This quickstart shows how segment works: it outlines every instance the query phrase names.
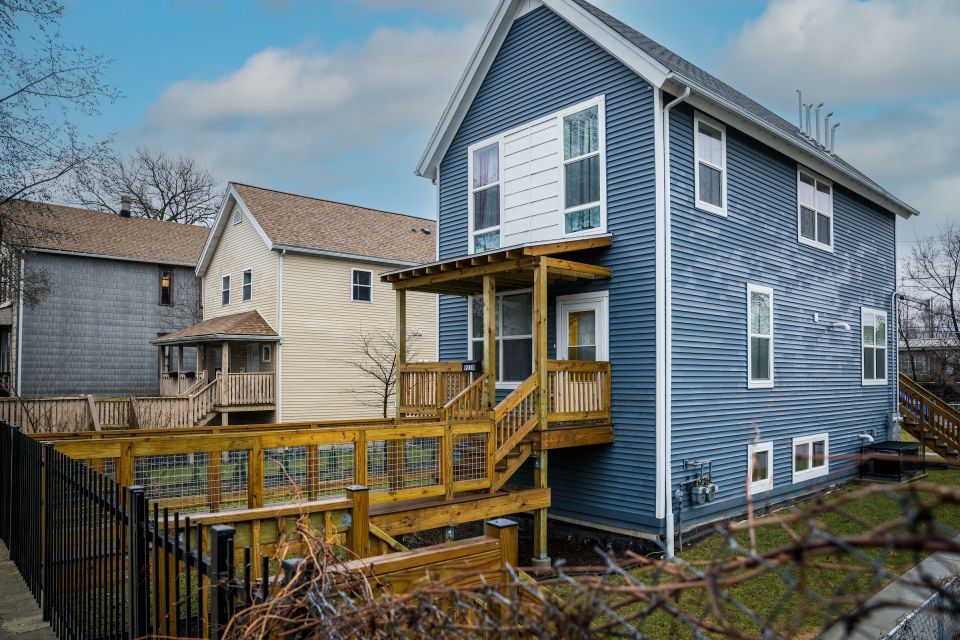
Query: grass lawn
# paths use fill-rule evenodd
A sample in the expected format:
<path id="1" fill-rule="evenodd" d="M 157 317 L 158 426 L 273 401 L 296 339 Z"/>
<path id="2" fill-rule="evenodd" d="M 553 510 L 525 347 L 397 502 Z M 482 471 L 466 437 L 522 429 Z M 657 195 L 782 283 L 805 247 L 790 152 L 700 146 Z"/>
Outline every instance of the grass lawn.
<path id="1" fill-rule="evenodd" d="M 808 568 L 801 571 L 788 569 L 786 577 L 769 570 L 725 590 L 728 595 L 790 638 L 815 638 L 825 620 L 824 599 L 853 594 L 861 600 L 878 590 L 921 560 L 927 554 L 910 551 L 891 551 L 870 549 L 861 555 L 847 554 L 815 557 L 812 561 L 858 567 L 882 564 L 891 576 L 879 576 L 873 571 L 861 573 L 834 568 Z M 832 512 L 814 513 L 822 528 L 836 535 L 853 535 L 866 531 L 865 523 L 873 526 L 890 521 L 904 515 L 904 507 L 894 495 L 874 494 L 845 505 L 846 515 Z M 705 563 L 744 554 L 731 548 L 728 538 L 714 534 L 686 547 L 677 556 L 690 563 Z M 644 635 L 656 638 L 693 638 L 689 628 L 663 611 L 644 618 L 637 627 Z M 760 526 L 756 529 L 758 553 L 791 543 L 790 536 L 779 526 Z M 696 589 L 680 595 L 681 607 L 697 619 L 708 617 L 710 603 L 704 590 Z M 747 635 L 760 637 L 762 631 L 749 616 L 733 604 L 720 604 L 725 616 Z M 960 529 L 960 504 L 938 507 L 935 516 L 940 533 L 956 534 Z M 923 481 L 960 487 L 960 470 L 930 471 Z M 743 548 L 749 547 L 747 532 L 736 534 L 737 543 Z M 862 485 L 852 484 L 830 495 L 849 493 L 858 490 Z M 811 512 L 817 504 L 810 502 L 796 507 Z M 804 590 L 789 585 L 787 580 L 802 581 Z M 807 524 L 794 525 L 794 530 L 803 535 Z M 622 614 L 637 608 L 621 609 Z"/>

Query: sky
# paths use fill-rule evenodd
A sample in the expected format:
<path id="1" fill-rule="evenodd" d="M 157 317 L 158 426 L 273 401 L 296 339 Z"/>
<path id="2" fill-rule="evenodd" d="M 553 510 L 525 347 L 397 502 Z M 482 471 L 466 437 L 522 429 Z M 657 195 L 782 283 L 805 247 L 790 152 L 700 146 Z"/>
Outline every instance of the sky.
<path id="1" fill-rule="evenodd" d="M 140 146 L 196 157 L 224 182 L 230 180 L 431 218 L 436 216 L 436 193 L 430 182 L 413 174 L 416 164 L 497 2 L 493 0 L 68 0 L 62 24 L 64 39 L 112 59 L 105 76 L 124 96 L 78 124 L 89 136 L 113 135 L 121 153 Z M 801 88 L 807 101 L 824 102 L 839 123 L 836 152 L 922 212 L 920 217 L 897 225 L 901 253 L 957 216 L 956 194 L 960 194 L 960 32 L 960 1 L 940 0 L 597 0 L 597 5 L 789 119 L 797 121 L 796 89 Z"/>

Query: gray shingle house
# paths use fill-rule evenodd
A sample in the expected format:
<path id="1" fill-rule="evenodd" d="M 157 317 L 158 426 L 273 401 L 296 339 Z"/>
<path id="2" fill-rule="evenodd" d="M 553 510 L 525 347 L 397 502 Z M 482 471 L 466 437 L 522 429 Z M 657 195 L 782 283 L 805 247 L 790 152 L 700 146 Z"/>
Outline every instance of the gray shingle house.
<path id="1" fill-rule="evenodd" d="M 194 270 L 208 232 L 207 228 L 51 205 L 32 215 L 37 226 L 50 233 L 40 232 L 23 269 L 43 271 L 51 291 L 31 306 L 13 298 L 0 305 L 0 370 L 10 391 L 25 397 L 91 394 L 99 396 L 158 395 L 160 369 L 176 368 L 176 363 L 165 362 L 164 353 L 151 343 L 157 336 L 191 325 L 200 318 L 199 286 Z"/>

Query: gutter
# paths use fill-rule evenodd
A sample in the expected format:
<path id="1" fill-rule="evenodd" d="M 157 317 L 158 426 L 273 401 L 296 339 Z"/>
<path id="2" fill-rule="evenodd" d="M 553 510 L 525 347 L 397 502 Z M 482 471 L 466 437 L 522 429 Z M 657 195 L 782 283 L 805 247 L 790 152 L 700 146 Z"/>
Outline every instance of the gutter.
<path id="1" fill-rule="evenodd" d="M 30 252 L 37 253 L 60 255 L 98 259 L 161 265 L 194 269 L 196 265 L 192 263 L 185 263 L 173 262 L 166 260 L 155 259 L 137 258 L 80 252 L 54 249 L 44 248 L 30 248 Z"/>
<path id="2" fill-rule="evenodd" d="M 316 249 L 292 245 L 278 244 L 274 244 L 272 248 L 274 251 L 287 252 L 357 261 L 401 267 L 418 266 L 422 264 L 418 262 L 369 256 L 361 254 L 357 254 Z"/>
<path id="3" fill-rule="evenodd" d="M 670 159 L 670 111 L 677 105 L 685 101 L 691 95 L 691 88 L 685 87 L 682 94 L 666 105 L 663 109 L 663 125 L 664 181 L 665 240 L 664 254 L 666 271 L 664 284 L 665 288 L 664 294 L 666 303 L 664 364 L 666 371 L 664 406 L 665 468 L 664 496 L 665 516 L 665 549 L 667 558 L 673 558 L 675 554 L 675 539 L 672 488 L 672 449 L 671 445 L 672 431 L 671 425 L 672 381 L 671 377 L 672 365 L 672 309 L 671 298 L 672 294 L 671 277 L 672 244 L 671 239 L 671 172 Z"/>
<path id="4" fill-rule="evenodd" d="M 161 337 L 151 341 L 151 344 L 160 346 L 184 344 L 189 344 L 231 341 L 260 342 L 282 342 L 282 336 L 277 335 L 273 336 L 259 335 L 231 334 L 207 334 L 195 336 L 186 336 L 169 340 L 165 340 Z"/>

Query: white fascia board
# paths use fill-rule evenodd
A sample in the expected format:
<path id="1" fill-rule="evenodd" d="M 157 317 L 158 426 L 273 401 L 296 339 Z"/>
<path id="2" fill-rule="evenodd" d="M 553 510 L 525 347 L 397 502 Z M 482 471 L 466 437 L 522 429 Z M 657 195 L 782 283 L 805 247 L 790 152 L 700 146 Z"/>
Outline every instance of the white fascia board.
<path id="1" fill-rule="evenodd" d="M 190 268 L 195 266 L 194 264 L 148 259 L 126 257 L 64 250 L 43 248 L 32 248 L 28 251 L 32 253 L 60 255 L 88 258 L 119 261 L 162 265 L 166 266 Z"/>
<path id="2" fill-rule="evenodd" d="M 697 109 L 728 124 L 781 153 L 830 179 L 870 201 L 906 219 L 919 214 L 917 210 L 898 199 L 869 187 L 840 164 L 830 160 L 812 150 L 803 149 L 804 144 L 793 139 L 783 132 L 702 87 L 683 78 L 677 77 L 669 79 L 664 88 L 671 93 L 678 94 L 688 85 L 692 92 L 687 102 Z"/>
<path id="3" fill-rule="evenodd" d="M 272 247 L 278 251 L 314 256 L 324 257 L 389 266 L 411 267 L 418 266 L 422 266 L 419 262 L 371 256 L 366 255 L 317 249 L 306 247 L 302 247 L 294 245 L 277 244 Z"/>
<path id="4" fill-rule="evenodd" d="M 211 232 L 208 236 L 196 268 L 197 277 L 202 277 L 206 270 L 227 225 L 231 217 L 232 209 L 231 203 L 235 203 L 240 206 L 244 214 L 244 218 L 250 221 L 256 231 L 268 249 L 274 249 L 273 244 L 255 217 L 230 182 L 224 195 L 222 203 Z"/>
<path id="5" fill-rule="evenodd" d="M 416 171 L 417 175 L 435 180 L 440 161 L 450 145 L 512 25 L 513 20 L 541 4 L 548 7 L 655 87 L 661 87 L 669 74 L 669 70 L 593 15 L 569 0 L 501 0 L 480 41 L 420 160 Z"/>

